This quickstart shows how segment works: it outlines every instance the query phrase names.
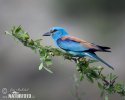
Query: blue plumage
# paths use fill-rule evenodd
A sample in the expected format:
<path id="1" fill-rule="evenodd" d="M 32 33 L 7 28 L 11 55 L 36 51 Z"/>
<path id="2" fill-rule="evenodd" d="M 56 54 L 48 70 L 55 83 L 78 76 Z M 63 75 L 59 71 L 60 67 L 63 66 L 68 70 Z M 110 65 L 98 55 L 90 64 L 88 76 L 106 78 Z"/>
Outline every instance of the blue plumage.
<path id="1" fill-rule="evenodd" d="M 76 37 L 71 36 L 66 32 L 64 28 L 58 27 L 55 27 L 51 28 L 49 32 L 46 33 L 42 36 L 52 36 L 53 39 L 55 43 L 55 45 L 69 53 L 72 54 L 77 57 L 83 57 L 87 56 L 100 61 L 109 67 L 113 69 L 114 69 L 113 67 L 100 58 L 95 54 L 96 51 L 105 52 L 110 52 L 109 47 L 107 47 L 96 45 L 92 43 L 90 43 L 84 40 L 80 39 Z"/>
<path id="2" fill-rule="evenodd" d="M 60 37 L 56 42 L 59 47 L 67 51 L 71 51 L 78 52 L 86 50 L 87 50 L 89 49 L 83 46 L 80 46 L 82 45 L 78 42 L 75 42 L 75 41 L 68 39 L 64 40 L 63 41 Z"/>

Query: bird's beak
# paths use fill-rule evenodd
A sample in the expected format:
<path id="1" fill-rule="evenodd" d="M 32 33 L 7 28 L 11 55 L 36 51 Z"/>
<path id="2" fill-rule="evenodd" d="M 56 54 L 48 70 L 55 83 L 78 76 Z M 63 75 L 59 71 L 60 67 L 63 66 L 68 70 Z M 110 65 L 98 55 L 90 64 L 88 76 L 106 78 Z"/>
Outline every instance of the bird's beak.
<path id="1" fill-rule="evenodd" d="M 50 36 L 52 34 L 49 32 L 45 33 L 44 32 L 43 36 Z"/>

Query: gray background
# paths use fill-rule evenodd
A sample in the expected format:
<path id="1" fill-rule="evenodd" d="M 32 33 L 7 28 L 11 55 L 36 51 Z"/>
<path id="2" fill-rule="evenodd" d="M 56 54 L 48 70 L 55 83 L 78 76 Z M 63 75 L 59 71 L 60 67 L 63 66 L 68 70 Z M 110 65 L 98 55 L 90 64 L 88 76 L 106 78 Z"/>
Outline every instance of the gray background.
<path id="1" fill-rule="evenodd" d="M 76 100 L 74 96 L 74 84 L 73 75 L 75 71 L 75 64 L 72 62 L 64 60 L 62 57 L 53 57 L 53 64 L 52 68 L 53 74 L 51 74 L 45 71 L 38 71 L 38 67 L 40 63 L 38 55 L 28 48 L 24 47 L 20 43 L 18 44 L 10 37 L 5 35 L 3 31 L 8 30 L 14 25 L 22 25 L 26 31 L 30 34 L 33 39 L 42 38 L 44 45 L 50 45 L 54 46 L 51 37 L 42 37 L 42 34 L 48 31 L 50 27 L 56 26 L 60 26 L 65 28 L 70 34 L 84 39 L 97 44 L 109 46 L 112 48 L 112 53 L 98 53 L 101 57 L 111 64 L 115 69 L 114 73 L 116 73 L 119 77 L 119 81 L 124 81 L 125 79 L 124 75 L 125 65 L 124 60 L 125 62 L 125 27 L 125 4 L 124 0 L 0 0 L 0 96 L 4 95 L 1 92 L 2 88 L 8 88 L 6 89 L 15 88 L 29 88 L 28 94 L 29 92 L 36 96 L 36 100 Z M 92 84 L 86 81 L 80 82 L 80 87 L 79 91 L 85 93 L 80 97 L 84 100 L 103 100 L 100 97 L 100 92 L 96 85 L 97 84 Z M 121 100 L 121 97 L 117 95 L 110 96 L 110 100 Z M 108 73 L 112 72 L 110 68 L 106 68 L 104 73 Z M 100 63 L 95 64 L 98 65 L 104 65 Z"/>

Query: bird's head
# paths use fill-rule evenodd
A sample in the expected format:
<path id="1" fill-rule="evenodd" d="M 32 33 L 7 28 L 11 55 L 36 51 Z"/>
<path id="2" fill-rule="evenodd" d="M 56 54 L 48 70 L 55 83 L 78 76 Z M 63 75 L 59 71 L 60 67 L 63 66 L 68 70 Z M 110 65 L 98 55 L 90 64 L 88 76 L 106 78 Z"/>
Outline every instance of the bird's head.
<path id="1" fill-rule="evenodd" d="M 49 32 L 48 32 L 42 35 L 45 36 L 52 36 L 53 39 L 56 40 L 64 36 L 68 36 L 68 34 L 65 30 L 64 28 L 60 27 L 52 27 L 54 28 L 50 28 Z"/>

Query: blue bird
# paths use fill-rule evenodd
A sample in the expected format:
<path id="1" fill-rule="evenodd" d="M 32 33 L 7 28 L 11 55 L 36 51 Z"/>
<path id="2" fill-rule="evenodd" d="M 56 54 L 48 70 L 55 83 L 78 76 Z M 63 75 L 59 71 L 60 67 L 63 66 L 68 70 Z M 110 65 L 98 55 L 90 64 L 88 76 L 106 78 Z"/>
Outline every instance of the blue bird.
<path id="1" fill-rule="evenodd" d="M 103 52 L 112 52 L 108 49 L 110 49 L 110 47 L 106 47 L 94 44 L 95 43 L 90 43 L 86 41 L 73 36 L 71 36 L 66 32 L 64 28 L 60 27 L 54 27 L 50 29 L 50 31 L 42 35 L 45 36 L 50 36 L 52 37 L 54 41 L 56 46 L 62 49 L 76 57 L 83 57 L 87 56 L 96 60 L 100 61 L 112 69 L 114 69 L 114 68 L 99 57 L 94 53 L 98 51 Z"/>

